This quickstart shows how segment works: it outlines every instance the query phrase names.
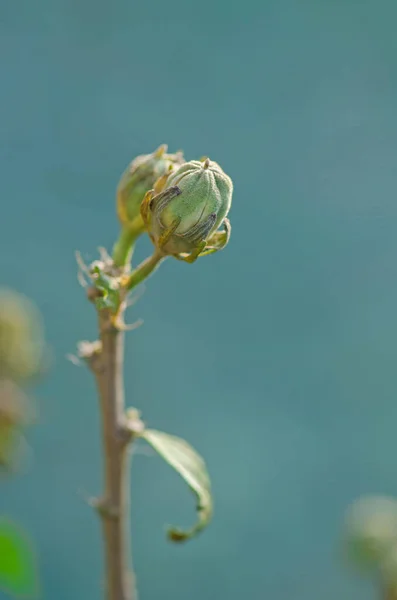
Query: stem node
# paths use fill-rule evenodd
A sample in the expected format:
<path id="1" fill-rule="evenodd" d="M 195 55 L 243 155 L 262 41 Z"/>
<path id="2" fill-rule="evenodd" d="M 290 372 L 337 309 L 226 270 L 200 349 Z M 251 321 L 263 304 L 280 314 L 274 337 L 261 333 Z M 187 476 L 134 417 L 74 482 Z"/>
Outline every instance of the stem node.
<path id="1" fill-rule="evenodd" d="M 113 325 L 110 312 L 106 309 L 98 309 L 101 350 L 99 355 L 95 354 L 91 357 L 99 358 L 100 368 L 93 368 L 98 390 L 102 420 L 104 455 L 104 496 L 93 503 L 101 519 L 104 539 L 107 590 L 106 595 L 107 600 L 136 600 L 136 595 L 133 572 L 131 568 L 131 560 L 129 514 L 130 510 L 129 493 L 129 450 L 134 437 L 131 431 L 127 439 L 125 432 L 124 386 L 123 381 L 124 333 Z"/>

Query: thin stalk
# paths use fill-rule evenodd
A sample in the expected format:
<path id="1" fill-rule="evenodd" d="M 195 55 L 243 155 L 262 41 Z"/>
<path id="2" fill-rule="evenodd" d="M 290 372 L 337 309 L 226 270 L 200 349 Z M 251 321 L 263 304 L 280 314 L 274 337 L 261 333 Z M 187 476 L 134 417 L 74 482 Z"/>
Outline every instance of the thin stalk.
<path id="1" fill-rule="evenodd" d="M 142 219 L 139 217 L 130 224 L 123 225 L 119 237 L 114 246 L 112 256 L 115 266 L 119 267 L 123 267 L 130 263 L 131 261 L 135 243 L 138 238 L 144 231 L 144 225 Z"/>
<path id="2" fill-rule="evenodd" d="M 104 494 L 102 499 L 97 502 L 97 509 L 102 521 L 105 550 L 106 600 L 136 600 L 135 580 L 132 565 L 129 518 L 130 512 L 130 485 L 129 478 L 132 435 L 125 428 L 123 370 L 124 348 L 124 334 L 112 324 L 109 311 L 100 309 L 99 314 L 100 339 L 102 344 L 101 350 L 92 366 L 96 379 L 99 396 L 102 421 L 104 460 Z"/>
<path id="3" fill-rule="evenodd" d="M 137 286 L 154 272 L 166 257 L 160 251 L 156 249 L 153 254 L 153 255 L 144 260 L 128 277 L 125 282 L 124 286 L 126 290 L 130 290 Z"/>

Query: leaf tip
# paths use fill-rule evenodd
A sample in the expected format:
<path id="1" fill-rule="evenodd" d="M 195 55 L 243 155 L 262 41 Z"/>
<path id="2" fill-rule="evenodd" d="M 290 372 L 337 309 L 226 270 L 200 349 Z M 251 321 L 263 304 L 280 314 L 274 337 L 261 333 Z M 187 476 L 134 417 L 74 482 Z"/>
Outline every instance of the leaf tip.
<path id="1" fill-rule="evenodd" d="M 188 540 L 190 537 L 187 533 L 182 531 L 183 530 L 175 529 L 169 529 L 167 533 L 167 539 L 175 543 L 182 543 Z"/>

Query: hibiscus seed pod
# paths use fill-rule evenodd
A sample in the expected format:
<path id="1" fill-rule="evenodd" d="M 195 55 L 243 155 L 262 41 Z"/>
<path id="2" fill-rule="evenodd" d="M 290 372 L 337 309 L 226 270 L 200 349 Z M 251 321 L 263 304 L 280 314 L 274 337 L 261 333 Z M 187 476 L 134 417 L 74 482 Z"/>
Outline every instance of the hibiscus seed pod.
<path id="1" fill-rule="evenodd" d="M 183 153 L 167 154 L 167 145 L 162 145 L 153 153 L 136 157 L 130 164 L 122 175 L 117 188 L 117 210 L 120 221 L 123 225 L 132 224 L 137 217 L 140 221 L 140 205 L 147 191 L 154 188 L 157 181 L 163 179 L 165 184 L 166 178 L 173 170 L 184 162 Z"/>
<path id="2" fill-rule="evenodd" d="M 149 232 L 156 245 L 164 236 L 164 232 L 173 229 L 172 233 L 162 247 L 163 252 L 173 255 L 192 252 L 201 243 L 205 242 L 210 236 L 222 223 L 230 210 L 233 190 L 233 184 L 231 179 L 216 162 L 210 161 L 207 157 L 205 161 L 191 161 L 183 164 L 167 178 L 167 189 L 163 192 L 154 196 L 150 204 L 150 209 L 152 216 L 149 228 Z"/>

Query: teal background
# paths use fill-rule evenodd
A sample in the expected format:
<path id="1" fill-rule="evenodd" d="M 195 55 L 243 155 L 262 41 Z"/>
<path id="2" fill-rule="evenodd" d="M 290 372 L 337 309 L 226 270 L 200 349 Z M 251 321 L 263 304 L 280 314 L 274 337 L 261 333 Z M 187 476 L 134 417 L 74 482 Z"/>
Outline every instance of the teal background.
<path id="1" fill-rule="evenodd" d="M 397 286 L 397 49 L 395 0 L 282 0 L 134 2 L 130 0 L 3 1 L 0 10 L 0 170 L 1 174 L 0 281 L 35 298 L 43 313 L 55 360 L 49 378 L 35 391 L 41 418 L 28 437 L 32 450 L 21 475 L 1 487 L 0 510 L 19 520 L 37 541 L 45 600 L 96 600 L 102 597 L 102 557 L 99 524 L 83 499 L 101 490 L 99 423 L 91 374 L 65 360 L 79 339 L 94 339 L 95 318 L 76 279 L 74 250 L 93 260 L 98 245 L 111 246 L 117 234 L 113 190 L 127 162 L 167 141 L 172 151 L 182 147 L 190 159 L 206 154 L 220 162 L 235 181 L 231 242 L 227 250 L 190 266 L 169 260 L 148 283 L 145 295 L 131 310 L 130 319 L 144 318 L 145 325 L 128 337 L 126 376 L 128 402 L 141 408 L 148 424 L 188 438 L 206 456 L 213 481 L 217 513 L 211 528 L 198 539 L 183 547 L 169 546 L 164 537 L 165 523 L 189 524 L 194 517 L 192 498 L 170 468 L 140 447 L 133 464 L 133 539 L 141 600 L 339 599 L 368 600 L 378 593 L 346 568 L 340 553 L 341 526 L 346 505 L 363 493 L 397 494 L 396 392 Z M 151 248 L 145 241 L 137 254 L 142 258 Z"/>

